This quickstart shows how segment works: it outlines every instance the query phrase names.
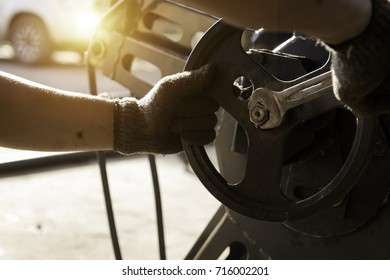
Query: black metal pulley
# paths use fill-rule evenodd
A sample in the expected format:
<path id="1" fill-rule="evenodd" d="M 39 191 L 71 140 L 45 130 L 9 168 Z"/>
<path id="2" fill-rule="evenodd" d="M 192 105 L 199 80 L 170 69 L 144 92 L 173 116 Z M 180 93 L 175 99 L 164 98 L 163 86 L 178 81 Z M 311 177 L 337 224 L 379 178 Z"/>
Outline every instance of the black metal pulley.
<path id="1" fill-rule="evenodd" d="M 372 153 L 380 148 L 378 142 L 382 141 L 387 154 L 388 146 L 378 119 L 365 117 L 349 112 L 334 98 L 331 85 L 329 85 L 329 61 L 317 66 L 314 60 L 298 53 L 290 54 L 280 47 L 277 51 L 243 50 L 242 41 L 244 31 L 227 25 L 220 20 L 206 33 L 194 49 L 187 61 L 185 70 L 196 69 L 211 62 L 216 68 L 213 82 L 206 92 L 222 107 L 220 125 L 217 131 L 217 145 L 221 138 L 221 129 L 224 125 L 224 115 L 235 122 L 233 139 L 225 138 L 221 140 L 242 160 L 229 163 L 233 169 L 242 169 L 239 180 L 229 180 L 229 171 L 219 170 L 204 146 L 194 146 L 183 143 L 185 152 L 194 171 L 209 192 L 228 208 L 245 216 L 263 221 L 278 222 L 298 221 L 317 214 L 325 208 L 338 206 L 344 202 L 353 188 L 358 185 L 372 165 Z M 377 188 L 366 215 L 371 216 L 383 202 L 389 187 L 388 182 Z M 306 40 L 302 40 L 308 53 L 312 53 L 312 48 L 322 48 L 314 43 L 308 46 Z M 387 175 L 381 181 L 388 180 Z M 294 48 L 293 39 L 290 43 Z"/>

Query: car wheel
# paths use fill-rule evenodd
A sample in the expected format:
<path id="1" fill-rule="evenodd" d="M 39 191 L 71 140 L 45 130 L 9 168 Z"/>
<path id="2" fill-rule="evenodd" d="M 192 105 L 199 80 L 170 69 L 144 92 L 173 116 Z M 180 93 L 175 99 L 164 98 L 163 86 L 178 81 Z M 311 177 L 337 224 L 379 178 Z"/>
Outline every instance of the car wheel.
<path id="1" fill-rule="evenodd" d="M 10 39 L 14 49 L 16 59 L 21 62 L 31 64 L 35 64 L 44 63 L 49 61 L 51 57 L 52 48 L 50 40 L 46 29 L 42 21 L 37 18 L 33 16 L 22 16 L 15 19 L 11 26 L 10 31 Z"/>

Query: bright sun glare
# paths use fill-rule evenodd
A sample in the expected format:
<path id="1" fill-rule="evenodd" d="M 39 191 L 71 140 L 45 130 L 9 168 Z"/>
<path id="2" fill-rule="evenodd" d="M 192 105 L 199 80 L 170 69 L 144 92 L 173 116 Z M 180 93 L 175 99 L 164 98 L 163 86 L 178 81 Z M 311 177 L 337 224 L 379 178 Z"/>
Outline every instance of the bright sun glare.
<path id="1" fill-rule="evenodd" d="M 96 26 L 100 19 L 101 15 L 95 11 L 91 10 L 84 10 L 86 11 L 81 11 L 77 13 L 74 17 L 74 19 L 76 22 L 76 26 L 78 26 L 78 28 L 76 32 L 83 36 L 91 36 Z"/>

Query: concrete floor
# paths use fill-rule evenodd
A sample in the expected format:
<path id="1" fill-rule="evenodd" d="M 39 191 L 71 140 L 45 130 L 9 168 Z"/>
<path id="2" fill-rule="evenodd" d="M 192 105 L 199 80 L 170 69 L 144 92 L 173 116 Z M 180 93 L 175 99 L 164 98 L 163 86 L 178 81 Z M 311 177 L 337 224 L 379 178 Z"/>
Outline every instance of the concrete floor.
<path id="1" fill-rule="evenodd" d="M 93 158 L 89 158 L 35 169 L 25 168 L 17 173 L 8 171 L 0 173 L 0 259 L 16 260 L 51 259 L 114 259 L 106 215 L 98 166 Z M 146 156 L 132 156 L 130 157 L 109 157 L 107 166 L 115 215 L 123 259 L 159 259 L 154 200 L 149 162 Z M 177 155 L 156 157 L 161 189 L 165 230 L 165 240 L 168 259 L 183 259 L 190 249 L 219 206 L 218 202 L 211 196 L 194 175 Z M 24 156 L 19 151 L 0 149 L 0 167 L 6 166 L 7 162 Z"/>

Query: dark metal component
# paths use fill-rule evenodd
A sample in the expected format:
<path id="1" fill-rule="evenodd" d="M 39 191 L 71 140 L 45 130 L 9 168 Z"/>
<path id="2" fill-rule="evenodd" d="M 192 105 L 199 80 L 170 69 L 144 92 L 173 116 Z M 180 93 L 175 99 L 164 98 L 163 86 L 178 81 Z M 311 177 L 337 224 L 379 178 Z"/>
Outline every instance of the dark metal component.
<path id="1" fill-rule="evenodd" d="M 150 164 L 152 178 L 155 198 L 156 212 L 156 217 L 157 223 L 159 251 L 160 255 L 160 260 L 166 260 L 165 236 L 164 231 L 162 207 L 162 206 L 160 190 L 160 186 L 159 182 L 157 169 L 155 156 L 153 155 L 148 155 L 149 164 Z"/>
<path id="2" fill-rule="evenodd" d="M 334 204 L 345 196 L 354 184 L 356 175 L 363 170 L 365 159 L 370 155 L 375 127 L 375 120 L 357 116 L 357 124 L 355 137 L 349 154 L 340 170 L 331 181 L 308 197 L 297 199 L 293 199 L 285 195 L 280 188 L 282 172 L 287 160 L 295 152 L 289 152 L 289 136 L 303 124 L 341 106 L 332 95 L 326 95 L 299 107 L 299 110 L 293 110 L 287 119 L 277 128 L 265 131 L 256 129 L 250 120 L 246 102 L 235 99 L 232 85 L 237 77 L 245 76 L 251 80 L 255 88 L 261 87 L 279 91 L 310 79 L 327 71 L 326 66 L 291 81 L 281 81 L 273 76 L 253 59 L 242 49 L 241 42 L 242 30 L 237 29 L 218 22 L 204 36 L 192 53 L 186 65 L 186 70 L 195 69 L 207 63 L 212 63 L 217 66 L 217 72 L 213 84 L 209 89 L 208 94 L 220 104 L 224 110 L 232 116 L 245 131 L 248 141 L 244 176 L 241 181 L 231 184 L 218 172 L 209 159 L 203 147 L 190 146 L 184 143 L 184 149 L 195 172 L 207 189 L 222 203 L 233 210 L 249 217 L 265 221 L 282 222 L 299 219 L 312 215 L 330 205 Z M 229 53 L 229 59 L 225 58 Z"/>
<path id="3" fill-rule="evenodd" d="M 222 206 L 215 215 L 190 252 L 187 259 L 206 260 L 219 259 L 225 250 L 233 251 L 231 244 L 239 243 L 246 248 L 246 259 L 253 260 L 267 259 L 284 260 L 367 260 L 390 259 L 390 244 L 387 239 L 390 234 L 390 225 L 388 221 L 390 214 L 390 204 L 385 204 L 380 211 L 370 222 L 360 229 L 345 235 L 326 238 L 314 237 L 294 231 L 279 223 L 270 223 L 254 220 L 234 212 Z"/>
<path id="4" fill-rule="evenodd" d="M 106 168 L 106 159 L 103 152 L 97 152 L 96 155 L 99 166 L 101 173 L 101 177 L 104 196 L 107 215 L 112 243 L 115 257 L 116 260 L 122 260 L 122 257 L 119 242 L 116 226 L 115 220 L 115 216 L 113 211 L 112 202 Z"/>
<path id="5" fill-rule="evenodd" d="M 389 175 L 383 175 L 389 167 L 390 153 L 386 152 L 386 159 L 376 156 L 371 157 L 365 165 L 372 171 L 361 173 L 365 179 L 353 188 L 348 197 L 341 201 L 340 205 L 331 206 L 315 215 L 306 219 L 286 223 L 272 223 L 255 220 L 244 216 L 222 206 L 213 218 L 191 251 L 188 258 L 195 259 L 218 259 L 225 250 L 231 251 L 235 249 L 229 245 L 239 242 L 246 248 L 248 259 L 390 259 L 390 245 L 388 238 L 390 231 L 390 224 L 388 220 L 390 216 L 390 210 L 386 193 L 390 184 Z M 229 119 L 223 118 L 222 136 L 216 142 L 221 172 L 230 175 L 237 173 L 237 168 L 243 165 L 242 155 L 235 153 L 229 153 L 229 141 L 234 135 L 234 123 Z M 339 127 L 346 133 L 338 136 L 344 139 L 349 135 L 349 123 L 341 120 Z M 297 176 L 304 179 L 307 174 L 314 171 L 305 166 Z M 388 148 L 390 136 L 385 133 L 379 132 L 378 137 L 387 143 Z M 378 131 L 385 130 L 389 122 L 382 121 L 381 127 L 376 127 Z M 321 169 L 321 173 L 328 173 L 330 177 L 329 167 Z M 314 177 L 319 174 L 315 172 Z"/>

